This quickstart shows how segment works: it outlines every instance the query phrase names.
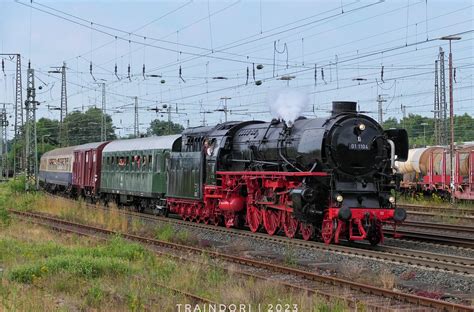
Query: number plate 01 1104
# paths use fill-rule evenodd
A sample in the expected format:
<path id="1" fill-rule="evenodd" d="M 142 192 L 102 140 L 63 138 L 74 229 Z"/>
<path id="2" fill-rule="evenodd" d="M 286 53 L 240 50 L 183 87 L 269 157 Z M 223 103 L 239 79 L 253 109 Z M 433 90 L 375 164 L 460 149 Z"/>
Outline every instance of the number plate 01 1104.
<path id="1" fill-rule="evenodd" d="M 349 145 L 348 143 L 349 150 L 370 150 L 369 146 L 367 144 L 361 143 L 350 143 Z"/>

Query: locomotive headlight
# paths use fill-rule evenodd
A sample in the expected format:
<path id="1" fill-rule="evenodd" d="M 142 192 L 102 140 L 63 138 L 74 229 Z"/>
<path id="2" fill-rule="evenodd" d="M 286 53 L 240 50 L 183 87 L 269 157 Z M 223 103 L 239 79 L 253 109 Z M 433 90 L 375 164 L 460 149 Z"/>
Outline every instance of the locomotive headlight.
<path id="1" fill-rule="evenodd" d="M 366 128 L 365 124 L 361 123 L 358 127 L 360 131 L 364 131 Z"/>
<path id="2" fill-rule="evenodd" d="M 340 203 L 343 201 L 343 196 L 339 194 L 336 196 L 336 201 Z"/>
<path id="3" fill-rule="evenodd" d="M 390 196 L 389 199 L 388 199 L 391 204 L 394 204 L 395 202 L 395 197 L 394 196 Z"/>

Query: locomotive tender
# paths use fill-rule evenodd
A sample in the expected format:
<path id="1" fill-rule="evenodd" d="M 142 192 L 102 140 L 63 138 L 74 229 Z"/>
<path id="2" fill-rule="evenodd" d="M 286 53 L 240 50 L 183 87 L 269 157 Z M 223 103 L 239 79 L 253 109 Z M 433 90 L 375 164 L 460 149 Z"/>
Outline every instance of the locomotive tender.
<path id="1" fill-rule="evenodd" d="M 268 123 L 260 121 L 228 122 L 212 127 L 187 128 L 181 135 L 115 141 L 96 151 L 102 162 L 94 173 L 73 173 L 67 192 L 110 202 L 134 206 L 141 211 L 148 209 L 164 215 L 171 213 L 178 214 L 186 220 L 236 227 L 247 225 L 253 233 L 262 229 L 272 236 L 281 228 L 289 238 L 299 234 L 306 240 L 319 236 L 327 243 L 338 243 L 341 237 L 350 240 L 367 240 L 374 245 L 383 240 L 382 223 L 398 224 L 406 218 L 406 211 L 397 207 L 393 190 L 398 188 L 400 180 L 394 161 L 405 162 L 408 151 L 408 140 L 406 131 L 402 129 L 383 130 L 375 120 L 357 112 L 355 102 L 334 102 L 331 117 L 308 119 L 301 116 L 289 126 L 284 121 L 274 120 Z M 95 175 L 95 192 L 85 191 L 81 185 L 74 184 L 76 174 Z M 48 189 L 57 189 L 50 184 L 57 182 L 46 179 L 48 168 L 41 167 L 40 182 Z M 91 166 L 74 166 L 74 168 L 87 168 Z M 80 160 L 73 156 L 72 163 Z"/>

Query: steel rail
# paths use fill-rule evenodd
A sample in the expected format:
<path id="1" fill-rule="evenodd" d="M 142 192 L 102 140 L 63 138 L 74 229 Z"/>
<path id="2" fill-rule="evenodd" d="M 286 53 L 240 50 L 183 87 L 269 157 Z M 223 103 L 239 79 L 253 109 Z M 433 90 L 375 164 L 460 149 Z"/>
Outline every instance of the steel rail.
<path id="1" fill-rule="evenodd" d="M 245 237 L 267 241 L 317 250 L 336 252 L 361 257 L 382 261 L 389 261 L 395 263 L 404 263 L 441 270 L 465 274 L 474 274 L 474 260 L 470 258 L 413 250 L 390 246 L 378 246 L 374 247 L 363 243 L 357 243 L 334 245 L 327 245 L 321 242 L 313 241 L 307 241 L 300 239 L 291 239 L 284 236 L 275 235 L 273 236 L 261 233 L 255 233 L 239 229 L 222 227 L 186 221 L 176 218 L 163 217 L 120 209 L 116 209 L 118 213 L 154 222 L 162 222 L 184 226 L 192 228 L 204 229 L 210 231 L 227 234 L 231 233 L 236 236 Z M 112 210 L 112 208 L 101 205 L 86 204 L 86 207 L 92 209 Z M 385 231 L 390 234 L 390 230 Z M 64 199 L 62 196 L 58 198 Z M 68 200 L 74 200 L 66 198 Z"/>
<path id="2" fill-rule="evenodd" d="M 234 263 L 265 269 L 272 271 L 300 277 L 305 279 L 319 282 L 337 287 L 344 287 L 367 294 L 374 295 L 399 301 L 419 306 L 423 306 L 444 311 L 472 311 L 472 307 L 410 294 L 395 291 L 329 276 L 325 276 L 319 274 L 298 269 L 242 257 L 240 257 L 180 244 L 158 240 L 126 233 L 122 233 L 97 227 L 64 220 L 42 214 L 13 210 L 9 210 L 11 213 L 28 218 L 49 221 L 69 226 L 87 229 L 91 231 L 108 235 L 120 235 L 125 238 L 130 240 L 155 246 L 159 246 L 179 250 L 185 250 L 196 254 L 200 254 L 204 253 L 210 257 L 223 260 Z"/>

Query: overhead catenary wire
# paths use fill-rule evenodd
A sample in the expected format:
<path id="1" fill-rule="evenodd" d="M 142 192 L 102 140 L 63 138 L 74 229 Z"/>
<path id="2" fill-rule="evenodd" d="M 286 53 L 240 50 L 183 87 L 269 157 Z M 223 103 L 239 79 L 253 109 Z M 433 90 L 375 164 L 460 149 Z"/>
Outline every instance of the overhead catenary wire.
<path id="1" fill-rule="evenodd" d="M 190 94 L 194 94 L 196 89 L 192 89 L 179 84 L 174 83 L 175 81 L 174 79 L 170 79 L 168 78 L 171 84 L 169 85 L 171 90 L 178 88 L 180 94 L 184 94 L 182 93 L 186 91 L 184 90 L 190 89 L 183 95 L 187 96 Z M 219 84 L 222 82 L 210 80 L 212 81 L 207 81 L 207 88 L 210 88 L 206 91 L 210 91 L 216 89 L 218 90 L 221 85 Z M 342 68 L 343 71 L 341 72 L 342 78 L 344 78 L 348 76 L 346 75 L 350 75 L 350 71 L 344 70 L 344 68 L 350 68 L 350 66 L 344 66 L 353 62 L 351 61 L 344 64 L 340 64 L 340 65 L 337 71 L 336 69 L 336 73 Z M 191 79 L 191 83 L 197 86 L 199 86 L 199 79 L 198 77 L 200 76 L 204 77 L 204 75 L 199 75 L 199 72 L 194 71 L 196 72 L 192 75 L 189 76 L 194 77 L 196 77 L 196 80 L 192 79 L 194 78 L 189 78 Z M 135 68 L 135 70 L 132 70 L 131 75 L 132 79 L 135 84 L 139 83 L 137 79 L 133 79 L 133 77 L 136 77 L 139 73 L 141 76 L 142 72 L 139 72 L 139 68 Z M 304 72 L 303 71 L 301 77 L 299 74 L 297 81 L 301 81 L 300 82 L 299 86 L 303 86 L 305 82 L 304 79 L 308 79 L 308 75 L 303 73 L 306 73 Z M 234 83 L 235 90 L 239 90 L 238 92 L 243 96 L 247 94 L 248 94 L 248 90 L 241 87 L 235 87 Z M 391 70 L 389 65 L 388 67 L 384 67 L 384 74 L 387 74 L 387 77 L 391 77 Z M 143 84 L 147 85 L 152 86 L 160 83 L 157 81 L 150 81 L 146 83 Z M 120 91 L 122 85 L 123 86 L 127 84 L 122 83 L 117 83 L 115 89 Z M 240 69 L 240 74 L 238 74 L 234 77 L 229 77 L 229 81 L 239 76 L 239 75 L 242 76 L 242 69 Z M 98 67 L 97 69 L 94 63 L 94 65 L 94 74 L 101 71 Z M 213 62 L 212 60 L 213 68 L 218 68 L 219 66 L 218 65 L 214 66 L 215 62 L 219 61 L 221 60 L 214 60 Z M 347 58 L 347 53 L 345 56 L 342 52 L 342 57 L 339 59 L 342 60 Z M 368 57 L 364 60 L 368 60 L 365 64 L 369 63 L 369 61 L 374 57 Z M 174 93 L 170 92 L 171 97 L 170 97 L 166 99 L 171 99 L 170 100 L 174 98 Z M 379 74 L 377 75 L 380 75 L 381 70 L 381 66 L 379 66 L 378 69 Z M 126 92 L 133 87 L 133 85 L 129 87 L 127 86 Z M 200 96 L 196 97 L 196 101 L 192 101 L 192 103 L 197 103 L 197 98 L 198 100 Z M 314 70 L 312 62 L 310 63 L 311 70 Z M 360 68 L 366 67 L 370 67 L 370 65 L 367 66 L 363 65 L 365 66 L 360 66 Z M 186 73 L 190 73 L 187 67 L 186 68 Z M 259 91 L 256 93 L 260 93 L 261 90 L 255 89 L 255 91 Z M 349 83 L 346 81 L 342 83 L 344 87 L 344 84 Z M 318 64 L 321 58 L 322 57 L 318 57 Z M 334 63 L 331 61 L 333 65 L 332 70 L 334 70 Z M 414 73 L 418 72 L 419 71 L 415 69 Z M 230 75 L 225 74 L 223 75 L 226 76 L 232 76 L 229 74 Z M 133 47 L 137 47 L 139 45 L 133 45 Z M 304 54 L 306 58 L 306 54 L 307 56 L 306 50 Z M 361 68 L 361 73 L 365 73 L 362 70 Z M 152 96 L 151 96 L 147 99 L 150 100 Z M 324 65 L 328 65 L 323 62 L 322 63 Z M 245 69 L 244 65 L 241 68 Z M 331 70 L 328 74 L 328 75 L 331 74 Z M 177 78 L 175 73 L 174 78 Z M 310 61 L 314 61 L 312 58 Z M 176 69 L 175 67 L 175 69 L 174 69 L 176 74 Z M 338 79 L 336 77 L 336 83 Z M 176 97 L 180 99 L 182 98 L 180 97 Z M 97 62 L 97 59 L 94 60 Z M 148 71 L 148 67 L 147 65 L 147 69 Z M 79 82 L 77 79 L 75 80 Z M 98 69 L 98 71 L 95 70 Z M 416 38 L 416 33 L 415 36 Z M 361 55 L 363 54 L 362 52 Z M 397 60 L 399 59 L 398 57 Z M 306 64 L 306 59 L 305 62 Z M 284 64 L 279 64 L 282 65 Z M 213 73 L 215 72 L 214 70 Z M 259 77 L 260 79 L 260 74 Z M 266 78 L 268 77 L 263 77 Z M 303 82 L 302 84 L 300 83 Z"/>

